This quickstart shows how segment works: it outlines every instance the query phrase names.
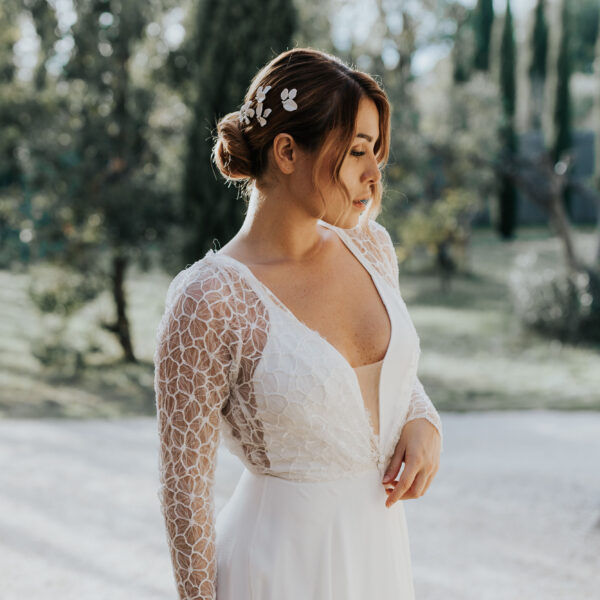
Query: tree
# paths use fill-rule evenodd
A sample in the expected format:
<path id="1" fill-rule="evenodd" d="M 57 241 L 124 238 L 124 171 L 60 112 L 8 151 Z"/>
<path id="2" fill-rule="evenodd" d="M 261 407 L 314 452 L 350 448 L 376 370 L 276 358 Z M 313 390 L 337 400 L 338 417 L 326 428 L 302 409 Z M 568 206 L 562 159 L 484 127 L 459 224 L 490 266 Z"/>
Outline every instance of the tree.
<path id="1" fill-rule="evenodd" d="M 27 192 L 26 181 L 27 146 L 24 142 L 31 130 L 42 99 L 33 94 L 29 83 L 18 78 L 15 59 L 15 46 L 20 36 L 19 21 L 23 16 L 24 10 L 21 2 L 17 0 L 6 0 L 0 4 L 0 87 L 0 177 L 0 234 L 1 264 L 3 268 L 17 264 L 26 264 L 30 257 L 30 243 L 33 234 L 32 222 L 31 195 Z"/>
<path id="2" fill-rule="evenodd" d="M 473 32 L 473 11 L 460 5 L 455 5 L 453 13 L 453 19 L 456 24 L 456 31 L 453 42 L 452 49 L 453 79 L 455 84 L 465 83 L 471 76 L 474 39 Z"/>
<path id="3" fill-rule="evenodd" d="M 594 182 L 596 190 L 600 192 L 600 25 L 596 43 L 596 57 L 594 62 L 596 83 L 595 110 L 595 155 Z M 597 200 L 597 233 L 596 256 L 596 264 L 600 269 L 600 194 Z M 600 22 L 600 14 L 599 16 L 599 24 Z"/>
<path id="4" fill-rule="evenodd" d="M 145 29 L 156 13 L 157 3 L 122 3 L 115 0 L 91 0 L 84 3 L 76 3 L 77 20 L 69 33 L 73 39 L 73 50 L 59 77 L 47 82 L 48 89 L 39 93 L 51 97 L 45 110 L 39 115 L 29 142 L 33 158 L 29 184 L 38 195 L 47 199 L 37 207 L 42 216 L 37 222 L 36 243 L 60 240 L 49 258 L 89 279 L 99 278 L 114 299 L 115 319 L 103 326 L 117 337 L 127 361 L 136 362 L 129 324 L 125 280 L 128 267 L 135 261 L 146 265 L 147 251 L 162 235 L 171 218 L 169 193 L 156 177 L 159 158 L 156 148 L 150 143 L 151 129 L 148 122 L 155 94 L 131 66 L 136 46 L 145 36 Z M 36 19 L 51 19 L 53 15 L 44 9 L 31 14 Z M 48 23 L 41 22 L 36 25 L 37 32 L 49 32 Z M 44 84 L 47 78 L 36 74 L 36 86 Z"/>
<path id="5" fill-rule="evenodd" d="M 579 0 L 576 2 L 571 2 L 571 16 L 573 24 L 573 30 L 578 34 L 572 38 L 572 49 L 573 71 L 576 72 L 593 73 L 594 67 L 595 45 L 600 25 L 600 3 L 596 0 Z"/>
<path id="6" fill-rule="evenodd" d="M 572 146 L 572 110 L 570 90 L 570 82 L 572 71 L 571 40 L 571 18 L 568 0 L 563 0 L 561 7 L 561 32 L 559 52 L 556 68 L 557 72 L 557 78 L 556 99 L 554 113 L 554 119 L 555 133 L 551 151 L 555 164 Z M 565 188 L 564 197 L 567 214 L 571 213 L 569 188 Z"/>
<path id="7" fill-rule="evenodd" d="M 58 24 L 56 15 L 52 7 L 47 0 L 26 0 L 24 3 L 30 12 L 40 41 L 40 49 L 38 61 L 34 77 L 34 86 L 37 91 L 41 90 L 45 87 L 47 74 L 46 63 L 55 53 L 55 43 L 59 40 L 58 31 Z"/>
<path id="8" fill-rule="evenodd" d="M 259 69 L 269 60 L 288 47 L 296 27 L 296 12 L 291 0 L 221 2 L 214 0 L 202 0 L 198 5 L 191 37 L 189 64 L 192 65 L 193 96 L 190 100 L 192 115 L 187 142 L 185 171 L 183 185 L 183 218 L 187 230 L 183 248 L 183 261 L 189 263 L 199 259 L 212 244 L 213 239 L 230 239 L 239 228 L 243 217 L 242 208 L 232 192 L 215 173 L 211 162 L 212 132 L 219 117 L 240 107 L 249 82 Z"/>
<path id="9" fill-rule="evenodd" d="M 503 118 L 500 130 L 501 143 L 504 155 L 513 156 L 517 150 L 517 139 L 514 122 L 516 99 L 516 76 L 515 72 L 516 56 L 516 48 L 510 0 L 507 0 L 507 4 L 500 51 L 500 86 L 502 98 Z M 513 237 L 516 224 L 517 192 L 511 177 L 502 176 L 500 180 L 499 199 L 499 215 L 498 228 L 502 238 L 509 239 Z"/>
<path id="10" fill-rule="evenodd" d="M 531 61 L 529 67 L 529 75 L 531 86 L 531 97 L 530 126 L 534 129 L 540 129 L 542 124 L 542 119 L 544 96 L 544 87 L 546 78 L 548 47 L 548 26 L 546 18 L 546 0 L 538 0 L 535 10 L 534 24 L 531 39 Z"/>
<path id="11" fill-rule="evenodd" d="M 475 43 L 474 68 L 483 71 L 489 71 L 491 36 L 494 18 L 493 0 L 478 0 L 475 12 L 474 24 L 475 30 Z"/>

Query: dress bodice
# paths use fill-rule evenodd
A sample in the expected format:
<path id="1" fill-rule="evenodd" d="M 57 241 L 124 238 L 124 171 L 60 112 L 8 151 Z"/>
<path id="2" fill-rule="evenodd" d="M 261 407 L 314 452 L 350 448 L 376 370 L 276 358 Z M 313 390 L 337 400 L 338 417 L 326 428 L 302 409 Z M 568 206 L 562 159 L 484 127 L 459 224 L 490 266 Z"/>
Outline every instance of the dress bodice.
<path id="1" fill-rule="evenodd" d="M 173 557 L 192 556 L 206 565 L 208 585 L 214 585 L 214 514 L 212 491 L 217 450 L 221 436 L 228 449 L 239 457 L 249 471 L 299 481 L 327 481 L 353 476 L 378 468 L 382 476 L 407 421 L 426 417 L 442 435 L 440 418 L 417 377 L 420 341 L 400 292 L 396 254 L 389 234 L 382 225 L 370 219 L 366 228 L 342 229 L 319 220 L 319 225 L 332 229 L 370 275 L 390 318 L 391 336 L 385 357 L 376 365 L 353 368 L 343 355 L 327 340 L 300 320 L 244 264 L 229 256 L 212 250 L 174 278 L 167 293 L 165 312 L 158 329 L 155 356 L 155 383 L 159 436 L 160 502 L 167 524 Z M 369 413 L 378 415 L 379 431 L 376 435 Z M 189 572 L 182 568 L 179 583 L 185 587 Z M 189 518 L 199 527 L 189 529 Z"/>

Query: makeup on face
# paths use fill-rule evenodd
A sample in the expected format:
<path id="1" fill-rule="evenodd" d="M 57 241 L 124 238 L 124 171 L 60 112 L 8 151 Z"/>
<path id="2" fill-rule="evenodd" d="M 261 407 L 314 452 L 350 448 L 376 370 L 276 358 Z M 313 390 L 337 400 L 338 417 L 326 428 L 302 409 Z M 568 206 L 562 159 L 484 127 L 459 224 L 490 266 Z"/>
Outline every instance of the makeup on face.
<path id="1" fill-rule="evenodd" d="M 353 206 L 361 210 L 365 208 L 368 203 L 370 199 L 366 198 L 367 199 L 356 200 L 352 202 Z"/>

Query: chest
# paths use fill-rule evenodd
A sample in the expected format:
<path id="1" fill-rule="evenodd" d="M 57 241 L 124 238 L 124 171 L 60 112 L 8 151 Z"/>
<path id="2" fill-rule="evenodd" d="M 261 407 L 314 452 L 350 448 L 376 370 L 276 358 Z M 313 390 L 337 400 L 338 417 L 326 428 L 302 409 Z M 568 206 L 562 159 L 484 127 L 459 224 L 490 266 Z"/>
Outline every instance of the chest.
<path id="1" fill-rule="evenodd" d="M 287 308 L 294 316 L 323 337 L 339 351 L 353 367 L 379 361 L 384 357 L 391 338 L 391 325 L 387 310 L 374 280 L 366 269 L 355 257 L 341 252 L 334 261 L 324 262 L 317 267 L 257 266 L 253 269 L 255 274 Z"/>

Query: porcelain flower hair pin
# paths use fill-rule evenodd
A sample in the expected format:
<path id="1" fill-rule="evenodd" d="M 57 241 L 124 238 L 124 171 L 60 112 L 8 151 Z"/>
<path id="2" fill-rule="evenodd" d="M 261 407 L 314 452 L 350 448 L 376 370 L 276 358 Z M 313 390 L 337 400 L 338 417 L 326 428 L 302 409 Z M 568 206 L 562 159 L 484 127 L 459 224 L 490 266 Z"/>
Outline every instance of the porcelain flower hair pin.
<path id="1" fill-rule="evenodd" d="M 293 111 L 297 109 L 297 105 L 294 100 L 295 96 L 296 96 L 297 90 L 294 88 L 288 91 L 286 87 L 281 93 L 281 97 L 283 108 L 287 111 Z"/>
<path id="2" fill-rule="evenodd" d="M 266 97 L 267 92 L 271 89 L 271 86 L 267 86 L 267 87 L 263 89 L 263 86 L 259 86 L 255 96 L 257 103 L 263 103 Z"/>
<path id="3" fill-rule="evenodd" d="M 266 125 L 266 119 L 272 112 L 272 108 L 263 109 L 263 104 L 266 99 L 266 95 L 272 86 L 258 86 L 255 97 L 256 105 L 255 109 L 251 107 L 253 100 L 246 102 L 240 109 L 239 121 L 243 124 L 249 124 L 251 118 L 255 116 L 261 127 Z M 298 108 L 296 102 L 294 101 L 297 91 L 295 88 L 289 90 L 286 87 L 280 94 L 283 107 L 286 111 L 293 111 Z"/>
<path id="4" fill-rule="evenodd" d="M 251 104 L 252 104 L 252 100 L 250 100 L 241 107 L 240 112 L 239 119 L 241 123 L 250 124 L 250 118 L 254 116 L 255 112 L 254 109 L 250 108 Z"/>
<path id="5" fill-rule="evenodd" d="M 256 117 L 262 128 L 267 123 L 266 119 L 272 111 L 269 107 L 263 113 L 263 104 L 266 98 L 266 94 L 271 88 L 271 86 L 266 86 L 263 90 L 263 86 L 259 86 L 255 97 L 257 102 L 256 113 Z"/>

